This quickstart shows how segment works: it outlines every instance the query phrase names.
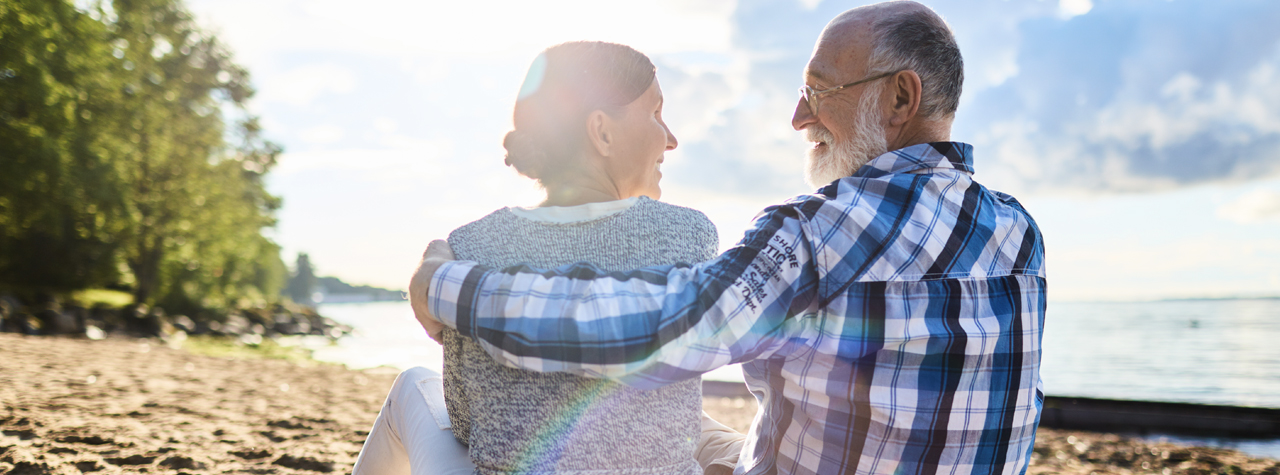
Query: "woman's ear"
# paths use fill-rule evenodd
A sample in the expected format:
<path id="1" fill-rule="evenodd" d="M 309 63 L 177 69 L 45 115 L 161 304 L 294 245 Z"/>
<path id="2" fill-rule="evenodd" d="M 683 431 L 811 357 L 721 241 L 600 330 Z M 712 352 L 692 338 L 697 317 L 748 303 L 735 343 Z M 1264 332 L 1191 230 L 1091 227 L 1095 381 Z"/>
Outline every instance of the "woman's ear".
<path id="1" fill-rule="evenodd" d="M 603 110 L 595 110 L 588 115 L 586 123 L 587 129 L 587 136 L 594 149 L 600 156 L 609 157 L 613 147 L 616 143 L 613 133 L 613 120 Z"/>

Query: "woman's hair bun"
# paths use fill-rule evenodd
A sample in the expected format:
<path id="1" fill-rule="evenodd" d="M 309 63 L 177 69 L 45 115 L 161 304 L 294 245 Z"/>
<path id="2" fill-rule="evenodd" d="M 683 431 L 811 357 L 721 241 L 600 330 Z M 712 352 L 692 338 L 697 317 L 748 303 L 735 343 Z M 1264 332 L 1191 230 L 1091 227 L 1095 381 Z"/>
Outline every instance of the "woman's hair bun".
<path id="1" fill-rule="evenodd" d="M 503 145 L 506 150 L 505 164 L 514 168 L 521 174 L 536 180 L 542 179 L 548 156 L 544 146 L 540 145 L 527 133 L 517 130 L 512 130 L 505 135 Z"/>

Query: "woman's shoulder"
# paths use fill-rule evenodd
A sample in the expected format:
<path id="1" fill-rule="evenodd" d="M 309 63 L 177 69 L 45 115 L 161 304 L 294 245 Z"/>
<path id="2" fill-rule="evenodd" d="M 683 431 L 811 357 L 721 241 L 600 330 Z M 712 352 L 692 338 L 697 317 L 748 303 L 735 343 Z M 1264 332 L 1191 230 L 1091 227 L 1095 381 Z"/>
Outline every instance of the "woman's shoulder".
<path id="1" fill-rule="evenodd" d="M 636 206 L 643 206 L 638 214 L 642 219 L 651 220 L 662 232 L 671 234 L 676 239 L 698 248 L 699 260 L 707 260 L 714 256 L 719 246 L 719 238 L 716 226 L 705 214 L 698 210 L 642 197 Z"/>
<path id="2" fill-rule="evenodd" d="M 672 220 L 689 224 L 715 232 L 715 226 L 705 214 L 698 210 L 651 199 L 647 197 L 642 196 L 637 203 L 638 208 L 644 208 L 650 214 L 656 215 L 666 220 Z"/>
<path id="3" fill-rule="evenodd" d="M 480 240 L 486 240 L 492 238 L 494 232 L 499 231 L 508 226 L 512 215 L 510 208 L 505 207 L 494 211 L 478 219 L 463 225 L 451 231 L 447 239 L 451 247 L 455 248 L 459 245 L 463 245 Z"/>

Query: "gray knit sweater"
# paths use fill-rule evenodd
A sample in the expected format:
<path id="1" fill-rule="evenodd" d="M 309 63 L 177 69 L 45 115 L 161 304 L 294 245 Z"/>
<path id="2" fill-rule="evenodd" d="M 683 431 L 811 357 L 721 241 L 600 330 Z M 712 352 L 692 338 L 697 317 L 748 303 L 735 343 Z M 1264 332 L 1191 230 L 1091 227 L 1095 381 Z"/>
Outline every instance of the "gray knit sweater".
<path id="1" fill-rule="evenodd" d="M 479 474 L 541 473 L 572 474 L 701 474 L 693 453 L 700 434 L 701 394 L 700 380 L 690 380 L 645 392 L 608 380 L 590 379 L 562 373 L 539 373 L 505 367 L 495 362 L 474 342 L 449 329 L 444 333 L 444 381 L 446 401 L 455 436 L 466 445 Z M 618 213 L 596 219 L 564 224 L 545 223 L 521 217 L 506 207 L 452 232 L 448 241 L 458 259 L 475 261 L 491 267 L 506 267 L 524 263 L 540 269 L 586 261 L 608 272 L 658 265 L 701 262 L 716 256 L 717 234 L 713 224 L 701 212 L 641 197 L 634 205 Z"/>

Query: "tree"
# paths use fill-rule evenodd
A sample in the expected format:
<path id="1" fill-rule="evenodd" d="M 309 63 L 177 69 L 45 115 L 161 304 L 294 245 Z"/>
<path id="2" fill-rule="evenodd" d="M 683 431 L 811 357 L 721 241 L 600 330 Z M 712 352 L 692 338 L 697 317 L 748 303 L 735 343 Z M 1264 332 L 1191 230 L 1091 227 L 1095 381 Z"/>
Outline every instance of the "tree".
<path id="1" fill-rule="evenodd" d="M 318 279 L 309 260 L 309 255 L 305 253 L 299 253 L 297 259 L 294 273 L 289 282 L 287 291 L 290 298 L 296 303 L 306 305 L 313 305 L 314 303 L 312 296 L 318 284 Z"/>
<path id="2" fill-rule="evenodd" d="M 114 73 L 106 26 L 63 1 L 12 0 L 0 3 L 0 88 L 0 247 L 0 283 L 37 288 L 68 289 L 105 285 L 119 279 L 118 236 L 124 227 L 120 183 L 114 168 L 121 142 L 108 133 L 120 99 L 120 82 Z"/>
<path id="3" fill-rule="evenodd" d="M 200 30 L 178 0 L 116 0 L 79 10 L 66 0 L 3 0 L 0 9 L 0 105 L 0 186 L 0 284 L 70 289 L 112 284 L 132 289 L 136 303 L 159 304 L 182 313 L 259 304 L 276 298 L 287 274 L 277 245 L 262 235 L 262 229 L 273 226 L 280 201 L 266 191 L 262 178 L 274 166 L 281 148 L 263 138 L 260 124 L 243 109 L 253 92 L 247 74 L 213 36 Z M 241 117 L 228 132 L 224 112 Z"/>

